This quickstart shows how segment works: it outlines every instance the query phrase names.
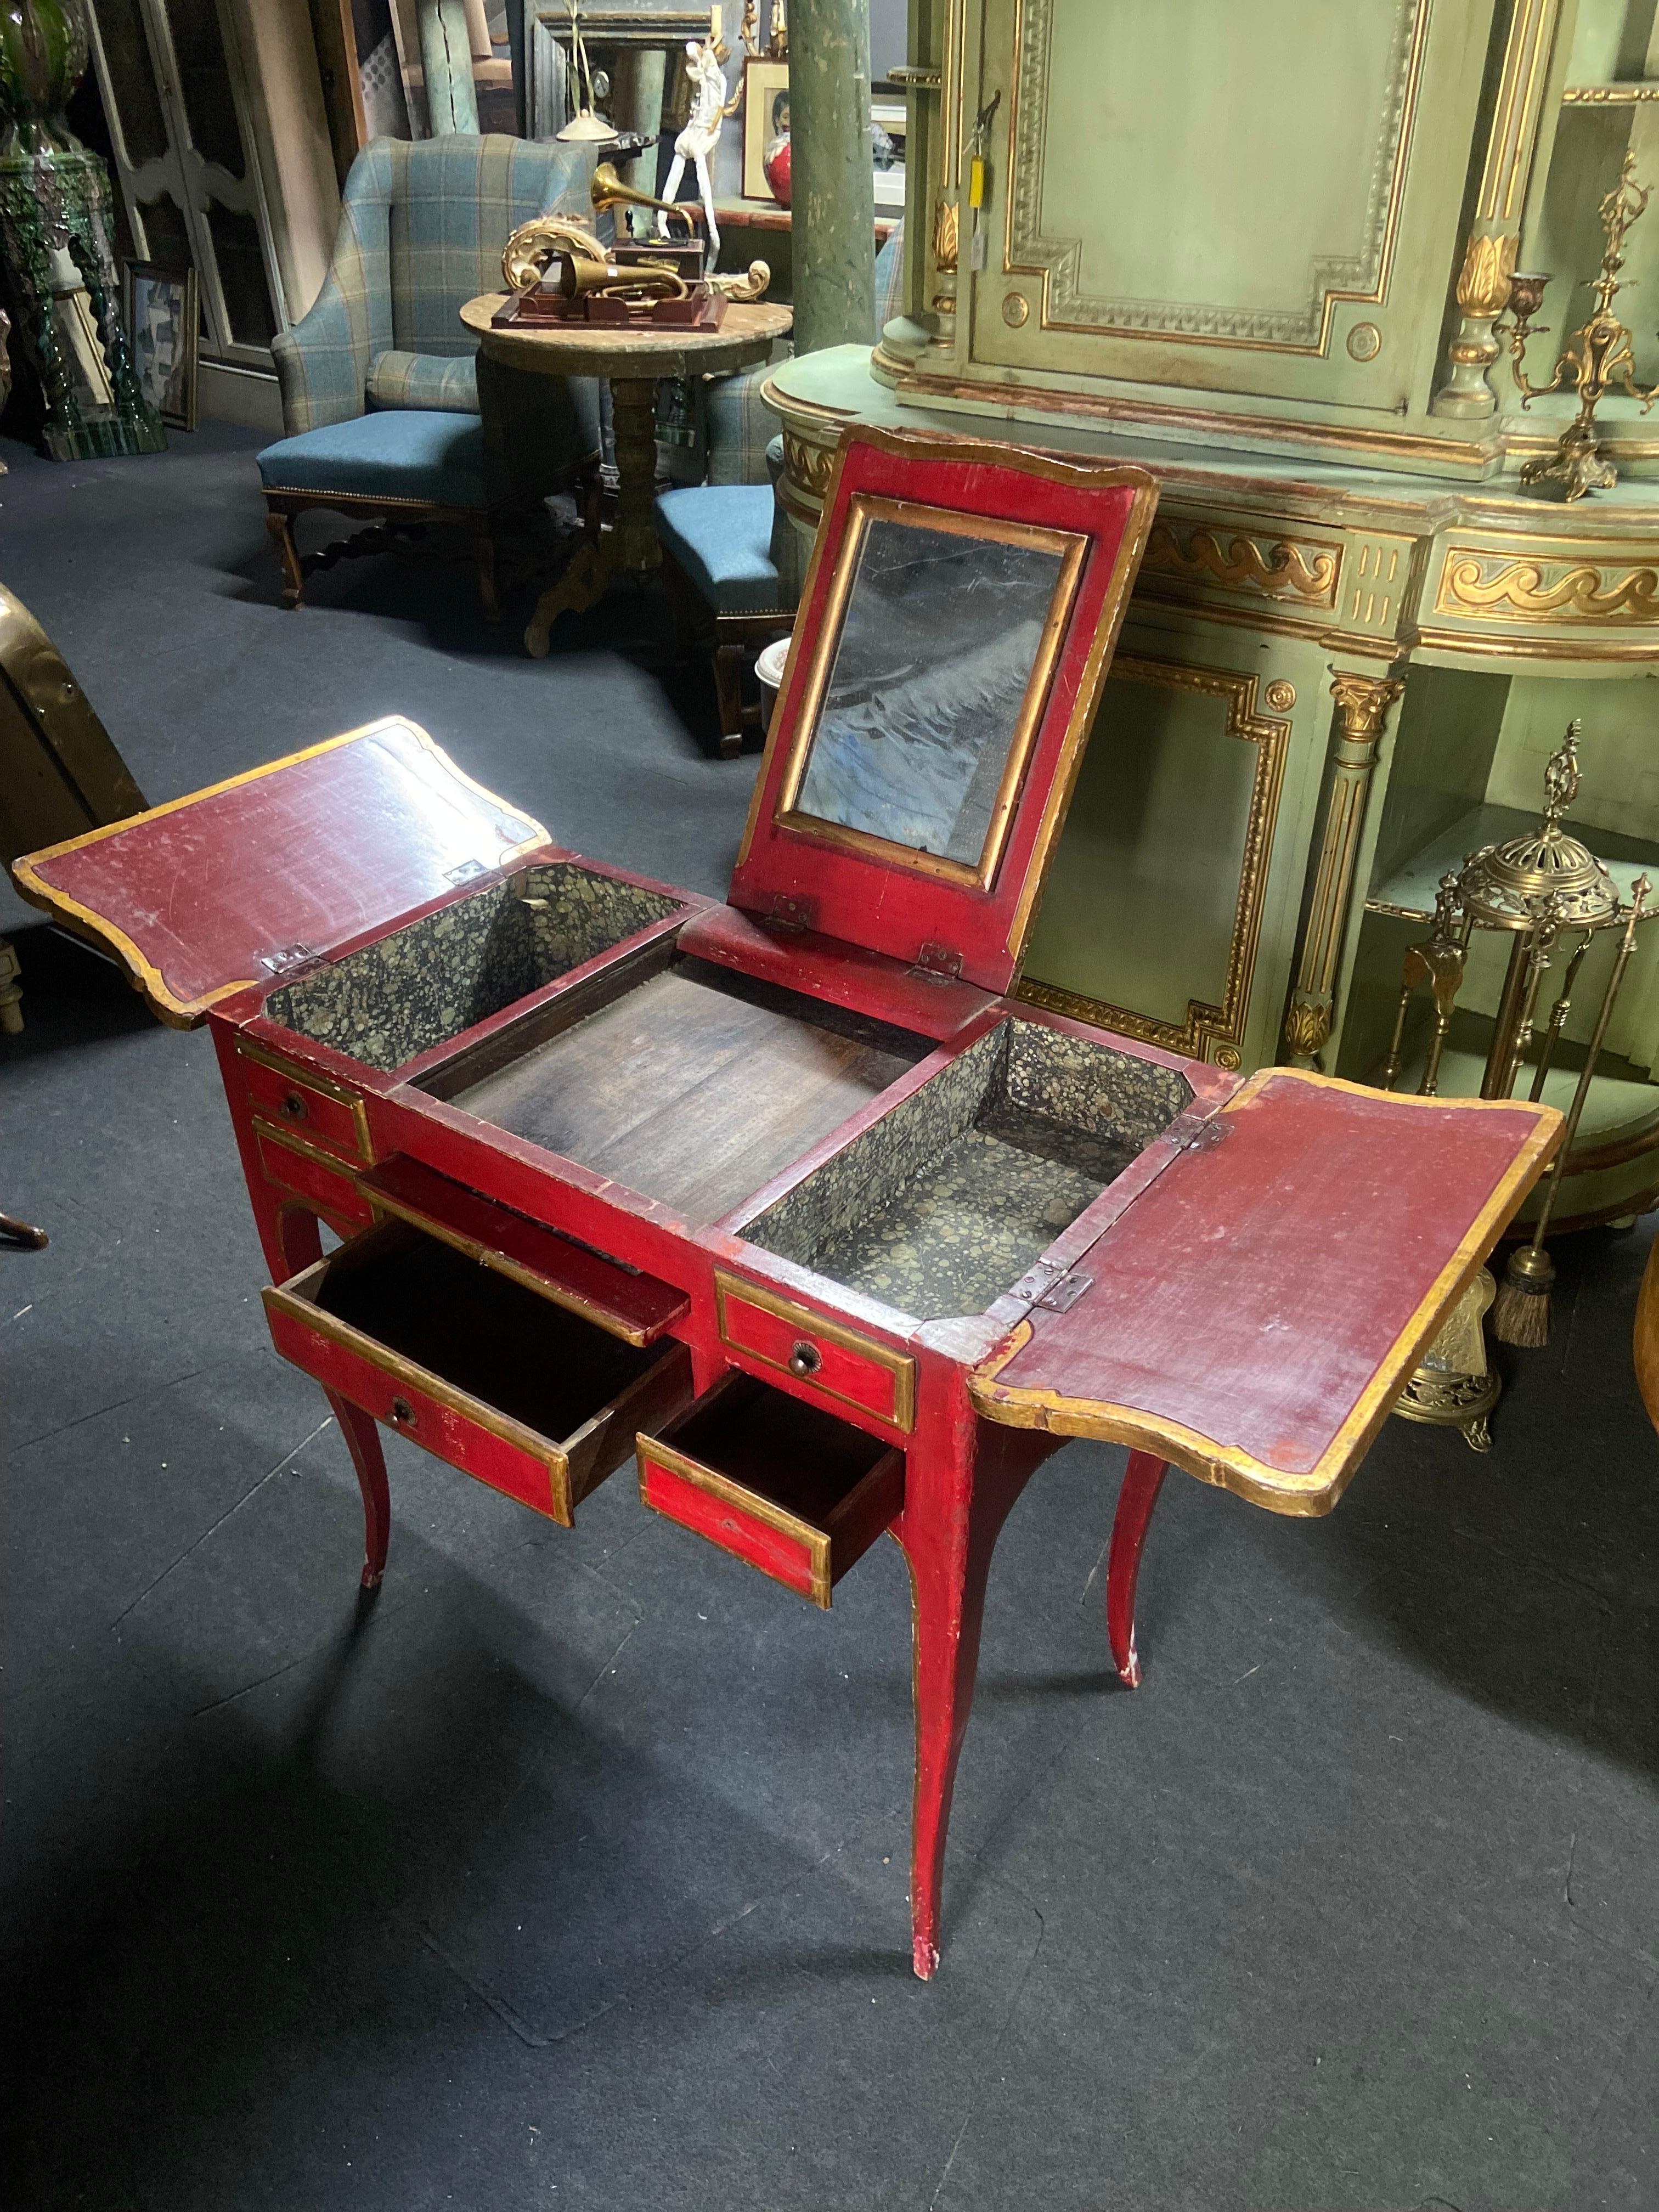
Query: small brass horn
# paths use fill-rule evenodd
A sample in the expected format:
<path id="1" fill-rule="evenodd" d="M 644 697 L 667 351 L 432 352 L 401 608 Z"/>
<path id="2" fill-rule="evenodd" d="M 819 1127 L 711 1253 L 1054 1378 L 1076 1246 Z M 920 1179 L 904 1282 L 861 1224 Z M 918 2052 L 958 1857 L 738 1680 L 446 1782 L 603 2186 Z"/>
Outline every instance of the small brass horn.
<path id="1" fill-rule="evenodd" d="M 699 204 L 660 200 L 635 188 L 623 179 L 612 163 L 606 161 L 596 165 L 590 188 L 591 203 L 596 211 L 623 206 L 642 208 L 680 217 L 686 224 L 688 234 L 695 234 L 696 220 L 702 214 Z"/>

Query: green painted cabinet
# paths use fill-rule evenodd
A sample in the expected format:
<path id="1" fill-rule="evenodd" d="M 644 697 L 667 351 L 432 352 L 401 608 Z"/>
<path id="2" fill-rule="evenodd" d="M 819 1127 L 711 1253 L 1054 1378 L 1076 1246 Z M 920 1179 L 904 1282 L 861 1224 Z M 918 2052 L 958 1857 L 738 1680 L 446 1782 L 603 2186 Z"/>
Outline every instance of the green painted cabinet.
<path id="1" fill-rule="evenodd" d="M 1602 247 L 1597 210 L 1630 149 L 1641 182 L 1659 185 L 1659 26 L 1647 0 L 912 0 L 908 308 L 872 354 L 848 347 L 787 363 L 768 386 L 785 429 L 784 504 L 808 532 L 848 420 L 951 429 L 1139 462 L 1161 478 L 1160 509 L 1025 966 L 1029 996 L 1231 1066 L 1286 1059 L 1374 1080 L 1397 1006 L 1403 950 L 1425 932 L 1438 873 L 1538 811 L 1542 764 L 1571 715 L 1583 718 L 1585 781 L 1574 824 L 1626 878 L 1659 854 L 1659 419 L 1620 397 L 1601 410 L 1619 485 L 1569 506 L 1522 486 L 1522 465 L 1550 450 L 1576 409 L 1566 391 L 1524 406 L 1506 353 L 1508 270 L 1555 270 L 1528 366 L 1540 382 L 1586 304 Z M 1607 1218 L 1659 1200 L 1659 933 L 1633 969 L 1566 1192 L 1569 1218 Z M 1474 961 L 1448 1066 L 1449 1087 L 1476 1088 L 1498 988 L 1498 947 Z M 1627 312 L 1659 312 L 1659 205 L 1629 238 Z M 1637 333 L 1638 373 L 1659 379 L 1659 338 Z M 1557 1085 L 1572 1081 L 1577 1012 Z"/>

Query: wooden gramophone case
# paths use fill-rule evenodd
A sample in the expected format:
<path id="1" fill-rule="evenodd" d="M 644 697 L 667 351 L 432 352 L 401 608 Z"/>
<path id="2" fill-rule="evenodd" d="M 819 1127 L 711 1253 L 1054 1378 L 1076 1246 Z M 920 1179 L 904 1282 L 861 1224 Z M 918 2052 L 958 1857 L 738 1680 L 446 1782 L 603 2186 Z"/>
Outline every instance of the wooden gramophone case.
<path id="1" fill-rule="evenodd" d="M 1134 1560 L 1165 1462 L 1287 1514 L 1329 1510 L 1418 1358 L 1551 1152 L 1559 1117 L 1540 1106 L 1395 1098 L 1289 1069 L 1243 1079 L 1008 1000 L 1156 501 L 1146 475 L 953 441 L 855 432 L 842 446 L 728 902 L 722 905 L 577 856 L 462 775 L 421 731 L 395 717 L 17 864 L 24 896 L 115 949 L 164 1019 L 211 1024 L 272 1285 L 264 1295 L 277 1349 L 322 1382 L 350 1445 L 366 1501 L 368 1583 L 385 1565 L 389 1508 L 378 1423 L 567 1526 L 587 1492 L 634 1454 L 644 1502 L 820 1604 L 884 1530 L 903 1546 L 914 1584 L 917 1740 L 912 1955 L 924 1977 L 937 1965 L 943 1844 L 995 1534 L 1028 1478 L 1065 1436 L 1094 1436 L 1135 1448 L 1110 1573 L 1115 1656 L 1132 1680 Z M 324 1259 L 319 1223 L 349 1240 Z"/>

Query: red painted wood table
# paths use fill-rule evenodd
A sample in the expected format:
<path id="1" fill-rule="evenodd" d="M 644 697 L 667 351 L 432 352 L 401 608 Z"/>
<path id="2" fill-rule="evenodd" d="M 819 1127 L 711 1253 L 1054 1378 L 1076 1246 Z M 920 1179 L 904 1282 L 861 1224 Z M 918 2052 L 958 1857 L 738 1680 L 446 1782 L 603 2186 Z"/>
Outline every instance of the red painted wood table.
<path id="1" fill-rule="evenodd" d="M 1007 999 L 1154 505 L 1144 476 L 969 444 L 850 433 L 841 451 L 729 901 L 721 905 L 576 856 L 465 777 L 417 728 L 393 718 L 18 864 L 24 895 L 115 949 L 165 1019 L 211 1024 L 272 1285 L 264 1296 L 277 1349 L 321 1382 L 353 1454 L 366 1507 L 368 1584 L 386 1564 L 390 1511 L 379 1423 L 566 1526 L 595 1484 L 634 1454 L 644 1501 L 820 1605 L 884 1530 L 903 1547 L 913 1583 L 916 1758 L 912 1901 L 916 1972 L 936 1967 L 944 1838 L 996 1534 L 1026 1480 L 1064 1437 L 1089 1435 L 1133 1448 L 1109 1558 L 1108 1627 L 1120 1671 L 1133 1680 L 1134 1567 L 1166 1465 L 1291 1515 L 1333 1506 L 1415 1362 L 1554 1148 L 1560 1117 L 1541 1106 L 1398 1098 L 1288 1069 L 1240 1079 Z M 324 1258 L 319 1223 L 349 1241 Z"/>

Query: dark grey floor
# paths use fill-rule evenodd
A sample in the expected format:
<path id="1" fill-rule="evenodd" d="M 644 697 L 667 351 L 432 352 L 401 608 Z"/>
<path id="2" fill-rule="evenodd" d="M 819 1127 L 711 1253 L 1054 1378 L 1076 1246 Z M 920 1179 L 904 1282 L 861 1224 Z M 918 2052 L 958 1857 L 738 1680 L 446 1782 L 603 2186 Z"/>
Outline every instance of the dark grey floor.
<path id="1" fill-rule="evenodd" d="M 398 1443 L 389 1579 L 367 1618 L 356 1607 L 360 1515 L 345 1453 L 314 1389 L 274 1357 L 259 1315 L 260 1267 L 206 1036 L 167 1032 L 91 957 L 25 926 L 27 1033 L 0 1048 L 0 1200 L 50 1226 L 49 1253 L 0 1258 L 5 1601 L 0 1698 L 8 2206 L 180 2212 L 375 2206 L 781 2212 L 795 2205 L 971 2212 L 1659 2205 L 1659 1452 L 1632 1388 L 1627 1334 L 1647 1234 L 1587 1237 L 1565 1255 L 1555 1342 L 1520 1368 L 1486 1462 L 1452 1437 L 1393 1425 L 1332 1520 L 1291 1523 L 1172 1478 L 1143 1575 L 1144 1688 L 1125 1694 L 1109 1674 L 1099 1573 L 1121 1458 L 1075 1444 L 1041 1473 L 1001 1540 L 949 1863 L 944 1972 L 924 1989 L 905 1963 L 909 1700 L 906 1578 L 895 1547 L 878 1547 L 823 1615 L 644 1510 L 621 1474 L 561 1533 Z M 204 430 L 164 459 L 50 469 L 11 448 L 0 495 L 0 576 L 49 626 L 153 799 L 167 798 L 393 708 L 413 714 L 472 771 L 587 851 L 717 891 L 732 857 L 752 767 L 708 760 L 632 633 L 653 609 L 622 606 L 611 642 L 530 664 L 480 629 L 465 574 L 369 562 L 320 579 L 311 611 L 280 611 L 245 436 Z"/>

